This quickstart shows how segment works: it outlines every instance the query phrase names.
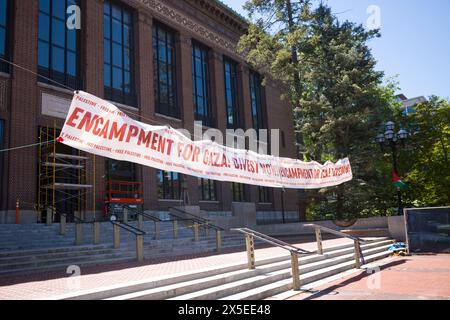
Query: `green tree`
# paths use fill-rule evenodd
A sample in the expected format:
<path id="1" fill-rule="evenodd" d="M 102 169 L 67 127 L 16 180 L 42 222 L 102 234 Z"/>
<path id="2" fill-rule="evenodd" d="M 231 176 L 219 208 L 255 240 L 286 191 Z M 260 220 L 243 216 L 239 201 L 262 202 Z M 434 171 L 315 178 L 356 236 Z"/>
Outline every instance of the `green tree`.
<path id="1" fill-rule="evenodd" d="M 384 210 L 391 205 L 383 201 L 380 195 L 380 177 L 386 169 L 380 170 L 373 156 L 377 148 L 372 139 L 376 134 L 378 125 L 386 115 L 393 114 L 393 85 L 381 86 L 383 73 L 375 71 L 375 61 L 367 44 L 372 39 L 379 36 L 378 30 L 366 31 L 362 26 L 346 21 L 342 23 L 332 14 L 330 8 L 322 4 L 314 8 L 310 1 L 271 0 L 251 0 L 245 5 L 254 21 L 246 35 L 241 38 L 240 51 L 246 54 L 248 62 L 279 82 L 284 92 L 283 98 L 288 99 L 293 107 L 299 154 L 302 159 L 323 162 L 329 160 L 334 161 L 349 156 L 352 163 L 355 178 L 352 182 L 333 188 L 306 192 L 312 214 L 330 213 L 338 219 L 362 215 L 371 208 Z"/>
<path id="2" fill-rule="evenodd" d="M 412 135 L 409 140 L 405 150 L 402 154 L 401 163 L 404 163 L 403 169 L 405 170 L 405 180 L 410 186 L 404 193 L 405 201 L 409 204 L 415 206 L 446 206 L 450 205 L 450 106 L 450 101 L 433 96 L 429 101 L 418 105 L 415 108 L 416 112 L 403 119 L 404 125 Z"/>

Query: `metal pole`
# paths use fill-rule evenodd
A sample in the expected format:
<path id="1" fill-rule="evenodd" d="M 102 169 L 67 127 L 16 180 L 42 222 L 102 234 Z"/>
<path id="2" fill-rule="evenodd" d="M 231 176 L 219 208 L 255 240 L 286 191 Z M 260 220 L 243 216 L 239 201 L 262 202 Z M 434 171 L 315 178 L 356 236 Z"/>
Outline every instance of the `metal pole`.
<path id="1" fill-rule="evenodd" d="M 392 141 L 391 144 L 392 153 L 393 157 L 393 164 L 394 172 L 398 175 L 399 175 L 398 166 L 397 147 L 395 143 L 395 142 Z M 398 215 L 402 215 L 403 213 L 402 197 L 400 188 L 397 188 L 398 209 Z"/>
<path id="2" fill-rule="evenodd" d="M 246 246 L 247 250 L 248 266 L 249 269 L 252 270 L 256 268 L 255 263 L 255 257 L 254 240 L 253 235 L 247 234 L 246 235 Z"/>
<path id="3" fill-rule="evenodd" d="M 284 188 L 282 189 L 281 198 L 282 214 L 282 221 L 284 225 L 286 223 L 285 212 L 285 205 L 284 200 L 285 190 Z"/>

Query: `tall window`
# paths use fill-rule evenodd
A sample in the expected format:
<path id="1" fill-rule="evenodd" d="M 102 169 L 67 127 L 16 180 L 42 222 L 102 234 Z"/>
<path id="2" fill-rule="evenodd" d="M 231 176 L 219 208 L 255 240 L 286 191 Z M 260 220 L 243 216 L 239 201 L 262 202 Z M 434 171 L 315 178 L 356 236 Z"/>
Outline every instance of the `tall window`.
<path id="1" fill-rule="evenodd" d="M 158 170 L 157 173 L 158 197 L 160 199 L 173 200 L 177 200 L 181 198 L 182 176 L 181 174 L 174 172 L 169 172 Z"/>
<path id="2" fill-rule="evenodd" d="M 228 59 L 224 58 L 225 87 L 225 94 L 227 117 L 227 128 L 234 129 L 239 128 L 240 124 L 240 118 L 238 98 L 237 65 L 236 63 Z"/>
<path id="3" fill-rule="evenodd" d="M 130 10 L 123 6 L 109 0 L 105 0 L 104 5 L 104 77 L 105 97 L 110 100 L 132 106 L 136 106 L 136 100 L 134 90 L 134 78 L 133 39 L 133 29 L 132 14 Z"/>
<path id="4" fill-rule="evenodd" d="M 175 33 L 168 28 L 156 22 L 153 28 L 153 45 L 154 67 L 154 78 L 155 98 L 156 112 L 161 114 L 178 118 L 180 117 L 180 112 L 177 103 L 176 69 Z"/>
<path id="5" fill-rule="evenodd" d="M 6 60 L 9 60 L 8 35 L 9 13 L 9 0 L 0 0 L 0 57 Z M 9 72 L 9 67 L 7 63 L 0 61 L 0 71 L 5 72 Z"/>
<path id="6" fill-rule="evenodd" d="M 208 57 L 208 50 L 200 44 L 193 42 L 192 63 L 193 91 L 194 106 L 195 110 L 195 119 L 202 122 L 208 126 L 212 126 L 212 118 L 210 94 L 210 79 Z"/>
<path id="7" fill-rule="evenodd" d="M 272 190 L 271 188 L 263 187 L 258 187 L 259 197 L 259 202 L 262 203 L 270 203 L 272 202 L 271 191 Z"/>
<path id="8" fill-rule="evenodd" d="M 250 86 L 251 108 L 252 112 L 253 128 L 256 130 L 265 129 L 267 128 L 266 119 L 266 113 L 263 105 L 262 94 L 261 78 L 259 74 L 255 72 L 250 72 L 249 79 L 250 77 Z"/>
<path id="9" fill-rule="evenodd" d="M 246 198 L 245 185 L 240 183 L 234 183 L 234 181 L 231 185 L 233 197 L 233 201 L 236 202 L 245 202 L 246 200 Z"/>
<path id="10" fill-rule="evenodd" d="M 76 29 L 70 30 L 66 25 L 69 15 L 66 10 L 70 6 L 78 4 L 77 0 L 39 0 L 39 19 L 38 64 L 38 71 L 40 75 L 75 89 L 81 87 L 81 81 L 79 80 L 78 41 L 77 42 L 78 33 Z M 40 77 L 38 81 L 49 82 L 47 79 Z"/>
<path id="11" fill-rule="evenodd" d="M 206 201 L 217 201 L 217 182 L 213 180 L 205 179 L 199 179 L 199 189 L 201 196 L 201 200 Z"/>
<path id="12" fill-rule="evenodd" d="M 107 160 L 107 176 L 108 180 L 118 181 L 131 182 L 135 182 L 137 178 L 137 164 L 123 161 L 114 160 L 110 159 L 112 160 Z"/>

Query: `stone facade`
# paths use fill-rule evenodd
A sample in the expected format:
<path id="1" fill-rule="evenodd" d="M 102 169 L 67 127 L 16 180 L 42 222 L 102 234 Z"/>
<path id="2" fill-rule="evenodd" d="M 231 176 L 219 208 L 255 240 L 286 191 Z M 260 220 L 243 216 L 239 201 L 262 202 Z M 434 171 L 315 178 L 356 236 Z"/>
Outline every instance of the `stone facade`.
<path id="1" fill-rule="evenodd" d="M 246 128 L 252 128 L 249 80 L 249 68 L 235 50 L 239 38 L 246 28 L 246 22 L 240 17 L 215 1 L 191 0 L 121 0 L 133 10 L 135 81 L 138 108 L 118 105 L 141 115 L 143 119 L 169 124 L 175 128 L 193 129 L 194 111 L 192 86 L 191 43 L 195 40 L 207 46 L 211 52 L 209 64 L 210 68 L 213 112 L 216 116 L 218 129 L 224 131 L 226 127 L 223 56 L 230 57 L 239 63 L 239 97 Z M 64 120 L 53 108 L 58 107 L 58 101 L 70 101 L 72 91 L 39 82 L 36 75 L 11 66 L 10 72 L 0 74 L 0 118 L 5 124 L 4 148 L 33 144 L 38 142 L 38 130 L 39 126 L 62 127 Z M 182 115 L 179 120 L 155 113 L 153 79 L 152 28 L 154 21 L 168 25 L 176 31 L 178 90 L 177 94 Z M 22 210 L 32 210 L 37 201 L 38 152 L 36 148 L 28 148 L 4 154 L 4 163 L 0 186 L 0 211 L 14 210 L 17 198 L 21 203 Z M 82 26 L 80 33 L 80 57 L 81 75 L 84 85 L 83 90 L 104 98 L 103 73 L 103 0 L 81 0 Z M 37 73 L 38 39 L 38 0 L 15 0 L 10 12 L 9 43 L 12 61 L 17 64 Z M 273 82 L 263 89 L 268 116 L 268 127 L 283 130 L 286 143 L 280 150 L 281 156 L 295 157 L 293 121 L 289 105 L 280 100 L 280 91 Z M 218 202 L 201 202 L 198 192 L 197 178 L 188 177 L 187 181 L 192 204 L 211 211 L 230 211 L 233 205 L 230 183 L 218 183 Z M 166 210 L 180 202 L 158 200 L 156 170 L 139 166 L 138 179 L 144 183 L 145 210 Z M 102 191 L 105 172 L 105 158 L 95 157 L 95 176 L 93 175 L 94 157 L 89 155 L 88 168 L 89 172 L 88 183 L 96 185 L 95 201 L 98 210 L 103 207 Z M 256 203 L 257 211 L 281 211 L 281 190 L 273 190 L 272 204 L 258 204 L 258 187 L 246 186 L 250 202 Z M 285 195 L 285 211 L 297 211 L 296 191 L 288 190 Z M 88 201 L 92 203 L 95 196 L 89 196 Z M 47 105 L 50 99 L 55 105 Z"/>

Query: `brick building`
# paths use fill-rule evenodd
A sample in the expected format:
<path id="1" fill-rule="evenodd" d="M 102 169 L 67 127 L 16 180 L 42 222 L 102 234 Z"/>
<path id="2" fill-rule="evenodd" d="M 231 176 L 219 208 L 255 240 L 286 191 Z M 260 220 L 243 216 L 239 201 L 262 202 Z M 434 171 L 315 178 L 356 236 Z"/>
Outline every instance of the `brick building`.
<path id="1" fill-rule="evenodd" d="M 141 115 L 141 121 L 169 124 L 175 128 L 193 130 L 194 120 L 202 120 L 205 126 L 217 128 L 223 131 L 228 128 L 282 128 L 280 155 L 295 158 L 294 135 L 290 107 L 279 100 L 280 92 L 273 82 L 262 88 L 259 74 L 249 68 L 235 50 L 239 38 L 246 28 L 246 20 L 216 0 L 0 0 L 0 57 L 32 71 L 34 74 L 4 63 L 0 63 L 0 149 L 33 144 L 42 141 L 43 128 L 48 133 L 62 126 L 73 94 L 68 88 L 83 90 L 110 101 L 122 109 Z M 297 211 L 296 191 L 287 190 L 282 198 L 282 190 L 209 181 L 162 172 L 151 168 L 87 156 L 85 183 L 93 186 L 85 195 L 86 207 L 101 211 L 104 204 L 105 179 L 143 182 L 144 209 L 161 211 L 178 204 L 181 193 L 182 179 L 189 192 L 190 203 L 212 212 L 230 211 L 231 202 L 255 202 L 259 212 Z M 17 198 L 25 220 L 36 221 L 36 211 L 42 189 L 40 185 L 42 155 L 36 146 L 0 154 L 0 224 L 13 219 Z M 73 31 L 66 27 L 66 21 L 72 14 L 65 9 L 76 3 L 81 9 L 81 28 Z"/>

